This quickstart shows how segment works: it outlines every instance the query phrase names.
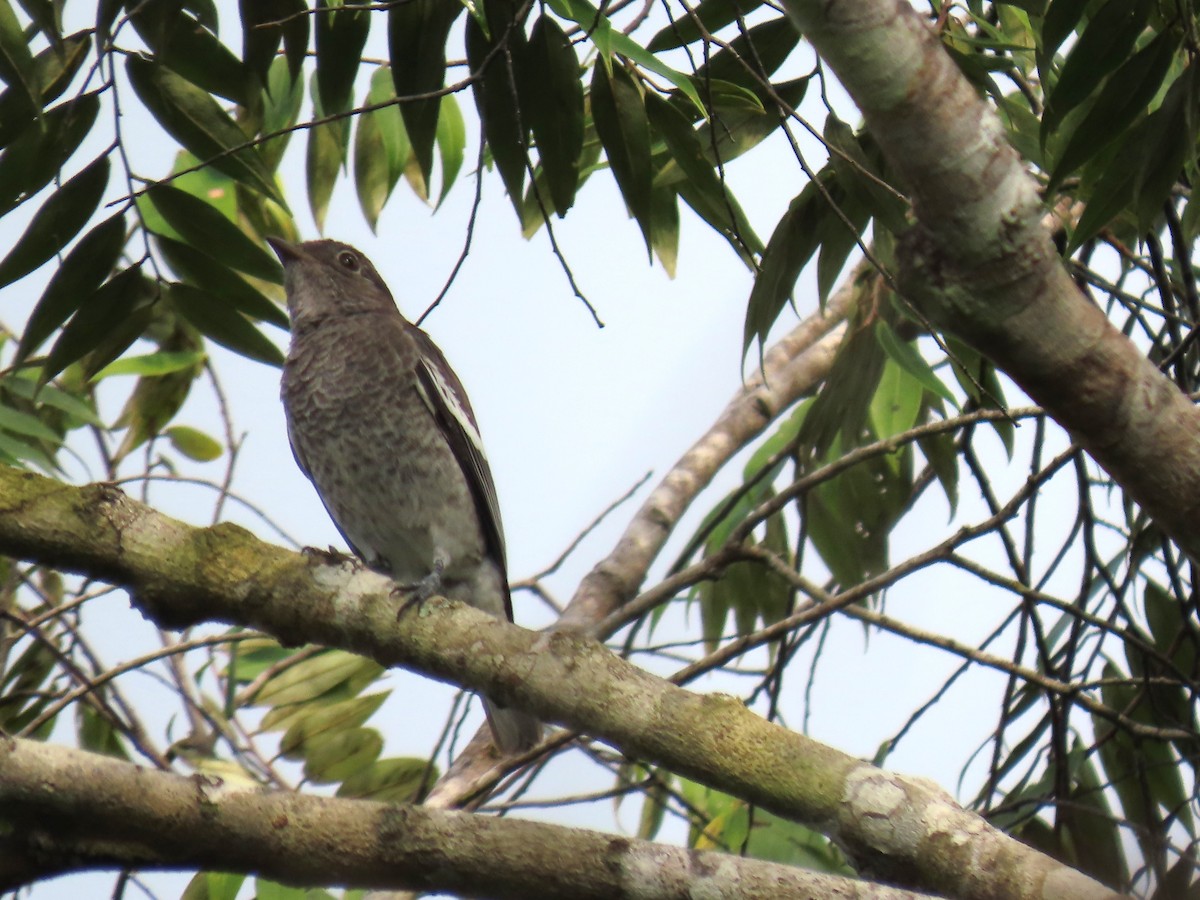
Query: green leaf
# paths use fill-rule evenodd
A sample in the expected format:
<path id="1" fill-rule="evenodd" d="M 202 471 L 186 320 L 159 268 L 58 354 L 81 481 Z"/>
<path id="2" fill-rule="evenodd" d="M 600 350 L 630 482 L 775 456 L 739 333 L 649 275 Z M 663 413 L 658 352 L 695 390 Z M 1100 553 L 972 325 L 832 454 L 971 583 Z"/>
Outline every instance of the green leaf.
<path id="1" fill-rule="evenodd" d="M 0 428 L 13 434 L 31 437 L 47 441 L 54 445 L 58 445 L 62 439 L 60 435 L 40 420 L 37 416 L 16 410 L 8 406 L 0 405 Z"/>
<path id="2" fill-rule="evenodd" d="M 791 203 L 776 227 L 763 254 L 761 265 L 748 300 L 743 340 L 743 355 L 747 352 L 754 341 L 765 342 L 768 332 L 789 300 L 799 275 L 818 247 L 821 221 L 832 213 L 828 203 L 818 188 L 817 179 L 823 180 L 831 196 L 836 189 L 828 171 L 818 174 Z"/>
<path id="3" fill-rule="evenodd" d="M 763 246 L 739 205 L 708 160 L 696 132 L 679 107 L 650 92 L 645 98 L 647 115 L 656 135 L 664 141 L 672 161 L 661 168 L 655 177 L 655 188 L 667 183 L 712 227 L 725 238 L 746 263 L 752 266 L 755 255 L 762 252 Z"/>
<path id="4" fill-rule="evenodd" d="M 40 120 L 26 128 L 0 155 L 0 216 L 5 215 L 41 190 L 57 173 L 90 131 L 99 111 L 98 91 L 71 99 L 47 112 Z"/>
<path id="5" fill-rule="evenodd" d="M 8 377 L 3 380 L 4 389 L 34 404 L 55 409 L 65 414 L 79 423 L 101 427 L 102 423 L 90 399 L 82 399 L 78 396 L 48 384 L 33 380 L 20 373 Z"/>
<path id="6" fill-rule="evenodd" d="M 41 109 L 41 85 L 36 65 L 27 43 L 24 32 L 8 0 L 0 0 L 0 78 L 12 88 L 21 92 L 32 108 Z"/>
<path id="7" fill-rule="evenodd" d="M 119 273 L 97 289 L 83 301 L 62 330 L 43 363 L 40 379 L 43 383 L 52 379 L 69 365 L 95 349 L 113 333 L 113 323 L 127 323 L 132 319 L 134 310 L 150 303 L 158 296 L 154 282 L 144 276 L 139 267 L 132 267 Z"/>
<path id="8" fill-rule="evenodd" d="M 63 43 L 62 32 L 62 10 L 65 0 L 17 0 L 37 28 L 55 51 L 60 51 Z"/>
<path id="9" fill-rule="evenodd" d="M 116 215 L 98 225 L 76 244 L 63 261 L 45 289 L 31 314 L 18 345 L 14 365 L 19 365 L 95 291 L 115 267 L 124 246 L 126 234 L 124 215 Z"/>
<path id="10" fill-rule="evenodd" d="M 555 209 L 561 218 L 573 204 L 580 177 L 579 167 L 584 135 L 584 95 L 578 59 L 571 41 L 553 18 L 542 14 L 534 24 L 529 43 L 527 61 L 536 78 L 530 78 L 523 112 L 531 125 L 541 164 Z"/>
<path id="11" fill-rule="evenodd" d="M 181 900 L 235 900 L 247 876 L 240 874 L 205 872 L 199 872 L 191 880 L 181 896 Z"/>
<path id="12" fill-rule="evenodd" d="M 345 112 L 350 109 L 354 82 L 368 35 L 371 17 L 369 10 L 351 4 L 352 8 L 344 8 L 341 0 L 318 0 L 315 15 L 316 77 L 322 108 L 326 115 Z"/>
<path id="13" fill-rule="evenodd" d="M 679 242 L 680 222 L 676 191 L 669 188 L 653 188 L 651 200 L 651 242 L 652 248 L 670 279 L 675 277 Z"/>
<path id="14" fill-rule="evenodd" d="M 871 400 L 870 421 L 876 436 L 886 438 L 905 433 L 916 424 L 921 411 L 924 389 L 920 382 L 894 361 L 889 359 L 885 363 L 878 387 Z"/>
<path id="15" fill-rule="evenodd" d="M 780 128 L 779 111 L 772 106 L 768 109 L 746 103 L 742 95 L 733 96 L 727 92 L 713 94 L 712 122 L 705 122 L 698 131 L 698 137 L 710 164 L 726 163 L 740 156 L 760 143 Z M 775 93 L 789 106 L 796 108 L 802 101 L 808 85 L 809 77 L 774 85 Z"/>
<path id="16" fill-rule="evenodd" d="M 432 93 L 443 89 L 446 69 L 446 44 L 451 27 L 465 7 L 457 0 L 411 0 L 391 6 L 388 13 L 389 56 L 396 95 L 401 98 Z M 431 183 L 434 143 L 436 138 L 440 104 L 437 97 L 403 102 L 401 111 L 413 152 L 426 184 Z"/>
<path id="17" fill-rule="evenodd" d="M 165 184 L 153 187 L 149 194 L 150 199 L 168 222 L 189 244 L 232 268 L 277 284 L 283 284 L 283 269 L 277 259 L 252 240 L 222 212 L 193 194 Z"/>
<path id="18" fill-rule="evenodd" d="M 290 128 L 297 122 L 304 95 L 302 78 L 292 76 L 286 60 L 281 56 L 270 67 L 267 77 L 267 86 L 263 98 L 263 116 L 262 131 L 263 135 L 278 134 L 259 145 L 259 152 L 267 168 L 276 171 L 291 138 Z"/>
<path id="19" fill-rule="evenodd" d="M 9 464 L 17 464 L 22 460 L 30 461 L 50 475 L 58 477 L 61 471 L 53 459 L 46 454 L 40 447 L 0 431 L 0 456 Z"/>
<path id="20" fill-rule="evenodd" d="M 223 264 L 260 279 L 277 284 L 284 282 L 282 268 L 275 257 L 250 238 L 232 221 L 214 206 L 193 194 L 162 182 L 152 188 L 147 195 L 169 225 L 191 245 Z"/>
<path id="21" fill-rule="evenodd" d="M 591 105 L 594 123 L 616 180 L 627 206 L 641 228 L 649 249 L 651 241 L 651 193 L 652 179 L 649 122 L 640 91 L 622 64 L 617 63 L 610 67 L 601 62 L 594 67 L 591 85 Z"/>
<path id="22" fill-rule="evenodd" d="M 1149 231 L 1153 223 L 1161 218 L 1163 203 L 1168 199 L 1181 175 L 1185 160 L 1194 159 L 1197 130 L 1200 120 L 1197 105 L 1200 100 L 1200 65 L 1192 63 L 1166 93 L 1162 105 L 1152 118 L 1157 126 L 1148 130 L 1146 144 L 1134 178 L 1132 203 L 1140 232 Z"/>
<path id="23" fill-rule="evenodd" d="M 433 784 L 438 778 L 437 766 L 431 766 L 428 760 L 416 758 L 390 758 L 376 761 L 358 771 L 348 774 L 336 792 L 336 796 L 349 798 L 370 799 L 378 802 L 399 803 L 416 802 L 423 787 Z"/>
<path id="24" fill-rule="evenodd" d="M 953 435 L 949 433 L 931 434 L 917 440 L 923 454 L 942 487 L 949 505 L 950 519 L 956 514 L 958 499 L 958 468 L 959 458 Z"/>
<path id="25" fill-rule="evenodd" d="M 912 455 L 907 448 L 896 453 L 897 459 L 875 456 L 813 488 L 805 497 L 804 516 L 810 539 L 840 587 L 849 587 L 885 570 L 888 564 L 888 534 L 909 494 L 910 478 L 906 470 Z M 835 445 L 829 456 L 839 451 Z"/>
<path id="26" fill-rule="evenodd" d="M 857 133 L 833 114 L 827 118 L 824 136 L 830 149 L 832 167 L 837 176 L 839 184 L 864 212 L 877 220 L 878 224 L 894 234 L 903 234 L 908 228 L 907 217 L 910 206 L 899 190 L 888 187 L 883 154 L 867 129 Z M 832 288 L 832 284 L 827 282 L 821 289 L 822 304 Z"/>
<path id="27" fill-rule="evenodd" d="M 6 89 L 0 96 L 0 147 L 6 146 L 34 121 L 44 104 L 51 102 L 59 97 L 73 78 L 86 58 L 91 45 L 90 32 L 79 32 L 64 39 L 61 48 L 46 48 L 33 59 L 41 88 L 39 104 L 32 105 L 28 96 L 20 87 Z"/>
<path id="28" fill-rule="evenodd" d="M 179 9 L 174 3 L 137 3 L 131 7 L 130 18 L 138 34 L 151 50 L 155 60 L 204 91 L 224 97 L 246 108 L 256 101 L 257 83 L 240 60 L 209 30 L 193 17 Z"/>
<path id="29" fill-rule="evenodd" d="M 354 147 L 354 166 L 355 182 L 360 206 L 371 228 L 375 230 L 379 215 L 402 173 L 411 149 L 399 109 L 395 104 L 363 113 L 358 118 Z M 395 96 L 390 67 L 379 66 L 373 74 L 366 102 L 367 107 L 394 100 Z"/>
<path id="30" fill-rule="evenodd" d="M 314 741 L 306 749 L 304 770 L 306 777 L 318 783 L 337 783 L 354 774 L 377 759 L 382 749 L 383 743 L 380 734 L 374 729 L 358 728 L 343 731 Z"/>
<path id="31" fill-rule="evenodd" d="M 290 72 L 290 81 L 298 80 L 309 36 L 309 18 L 307 4 L 302 0 L 239 0 L 243 41 L 242 57 L 248 69 L 262 82 L 266 82 L 282 39 L 287 49 L 285 64 Z"/>
<path id="32" fill-rule="evenodd" d="M 678 19 L 655 34 L 647 45 L 647 50 L 654 53 L 683 46 L 699 39 L 706 33 L 711 35 L 761 6 L 762 0 L 702 0 L 685 16 Z"/>
<path id="33" fill-rule="evenodd" d="M 95 381 L 118 375 L 133 375 L 149 377 L 161 376 L 195 368 L 206 360 L 206 354 L 200 350 L 194 351 L 161 351 L 141 356 L 122 359 L 111 363 L 96 374 Z"/>
<path id="34" fill-rule="evenodd" d="M 884 319 L 880 318 L 875 322 L 875 335 L 880 345 L 891 359 L 907 372 L 927 390 L 957 406 L 957 400 L 948 387 L 937 377 L 932 368 L 916 348 L 913 342 L 901 340 L 894 330 Z"/>
<path id="35" fill-rule="evenodd" d="M 224 451 L 223 445 L 219 441 L 196 429 L 186 426 L 178 425 L 167 428 L 164 432 L 176 450 L 191 459 L 198 462 L 208 462 L 220 458 Z"/>
<path id="36" fill-rule="evenodd" d="M 1114 70 L 1126 60 L 1148 18 L 1152 4 L 1146 0 L 1108 0 L 1091 17 L 1085 29 L 1071 49 L 1057 81 L 1049 94 L 1042 122 L 1043 143 L 1065 116 L 1092 93 L 1105 75 Z"/>
<path id="37" fill-rule="evenodd" d="M 1156 95 L 1170 67 L 1179 46 L 1180 36 L 1174 29 L 1164 29 L 1159 35 L 1121 66 L 1107 81 L 1084 118 L 1073 131 L 1053 171 L 1047 192 L 1052 192 L 1063 179 L 1092 158 L 1118 137 L 1126 133 L 1130 125 Z"/>
<path id="38" fill-rule="evenodd" d="M 473 94 L 489 150 L 510 198 L 519 215 L 527 160 L 529 121 L 520 117 L 525 105 L 520 98 L 520 70 L 526 64 L 524 35 L 493 22 L 492 31 L 508 40 L 505 47 L 493 53 L 496 45 L 486 37 L 480 25 L 473 17 L 466 22 L 466 46 L 468 63 L 477 76 L 473 86 Z"/>
<path id="39" fill-rule="evenodd" d="M 63 248 L 84 226 L 98 207 L 108 181 L 110 165 L 107 156 L 101 156 L 51 195 L 37 212 L 22 236 L 0 263 L 0 287 L 22 278 L 39 267 Z"/>
<path id="40" fill-rule="evenodd" d="M 462 114 L 454 97 L 448 94 L 442 98 L 437 131 L 437 141 L 441 166 L 441 186 L 437 204 L 438 208 L 444 201 L 455 181 L 464 161 L 466 134 L 465 124 Z"/>
<path id="41" fill-rule="evenodd" d="M 168 290 L 168 295 L 173 307 L 177 310 L 206 337 L 242 356 L 280 368 L 285 360 L 279 348 L 267 338 L 227 300 L 200 288 L 187 284 L 171 284 Z"/>
<path id="42" fill-rule="evenodd" d="M 286 330 L 288 326 L 288 317 L 281 307 L 267 298 L 253 286 L 224 266 L 221 261 L 191 246 L 157 234 L 154 242 L 172 269 L 181 279 L 221 297 L 234 308 L 257 320 L 264 321 Z"/>
<path id="43" fill-rule="evenodd" d="M 283 669 L 267 681 L 256 694 L 253 701 L 257 705 L 282 706 L 309 701 L 327 694 L 337 687 L 365 673 L 371 680 L 383 671 L 382 667 L 370 660 L 339 650 L 327 650 L 308 659 Z M 267 731 L 268 727 L 264 722 L 263 728 Z"/>
<path id="44" fill-rule="evenodd" d="M 590 37 L 608 65 L 613 62 L 612 54 L 619 54 L 670 81 L 693 103 L 702 116 L 707 116 L 707 107 L 690 77 L 668 66 L 659 58 L 619 30 L 614 28 L 610 20 L 586 0 L 547 0 L 554 12 L 579 24 Z"/>
<path id="45" fill-rule="evenodd" d="M 131 56 L 127 62 L 127 73 L 138 96 L 166 131 L 193 155 L 248 187 L 269 197 L 282 205 L 285 201 L 278 192 L 272 175 L 255 149 L 246 146 L 247 136 L 207 93 L 165 67 L 143 57 Z"/>
<path id="46" fill-rule="evenodd" d="M 754 70 L 759 78 L 768 79 L 783 63 L 800 42 L 800 33 L 788 17 L 782 16 L 752 26 L 728 43 L 696 70 L 693 79 L 702 93 L 708 84 L 714 80 L 737 84 L 760 98 L 765 105 L 771 102 L 761 84 L 747 71 L 747 66 Z"/>
<path id="47" fill-rule="evenodd" d="M 314 126 L 308 132 L 306 163 L 306 178 L 311 212 L 318 228 L 322 231 L 329 203 L 341 169 L 346 160 L 350 129 L 350 121 L 344 118 Z M 324 115 L 313 81 L 314 114 L 319 118 Z"/>
<path id="48" fill-rule="evenodd" d="M 1045 14 L 1042 32 L 1042 53 L 1050 57 L 1075 28 L 1091 0 L 1053 0 Z"/>
<path id="49" fill-rule="evenodd" d="M 1133 208 L 1143 226 L 1157 217 L 1162 203 L 1178 177 L 1185 157 L 1194 142 L 1198 123 L 1194 105 L 1196 101 L 1196 81 L 1200 74 L 1200 67 L 1192 65 L 1169 88 L 1160 107 L 1130 130 L 1111 157 L 1101 157 L 1096 161 L 1105 163 L 1093 187 L 1085 182 L 1087 205 L 1068 243 L 1068 252 L 1072 252 L 1128 207 Z"/>
<path id="50" fill-rule="evenodd" d="M 362 726 L 379 708 L 388 697 L 389 691 L 346 699 L 331 703 L 318 703 L 310 704 L 307 712 L 293 721 L 280 740 L 279 752 L 294 757 L 308 743 L 321 737 Z"/>

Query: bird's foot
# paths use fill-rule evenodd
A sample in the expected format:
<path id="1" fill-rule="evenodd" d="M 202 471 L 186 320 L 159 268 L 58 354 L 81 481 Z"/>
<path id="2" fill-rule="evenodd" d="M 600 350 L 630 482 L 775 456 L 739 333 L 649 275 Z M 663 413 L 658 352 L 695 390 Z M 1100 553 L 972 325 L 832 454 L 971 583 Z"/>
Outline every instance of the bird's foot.
<path id="1" fill-rule="evenodd" d="M 419 606 L 432 596 L 441 592 L 442 586 L 443 564 L 439 559 L 431 572 L 417 582 L 402 584 L 398 584 L 393 591 L 393 595 L 404 595 L 404 599 L 397 613 L 398 619 L 413 606 Z"/>

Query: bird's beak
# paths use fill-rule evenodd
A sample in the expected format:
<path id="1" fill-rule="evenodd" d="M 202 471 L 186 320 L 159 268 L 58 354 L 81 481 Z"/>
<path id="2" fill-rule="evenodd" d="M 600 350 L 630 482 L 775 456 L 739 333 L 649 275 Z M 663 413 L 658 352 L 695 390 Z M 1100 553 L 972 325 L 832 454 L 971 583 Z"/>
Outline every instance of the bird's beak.
<path id="1" fill-rule="evenodd" d="M 277 237 L 267 237 L 266 241 L 272 248 L 282 264 L 286 265 L 302 258 L 303 252 L 297 244 L 294 244 Z"/>

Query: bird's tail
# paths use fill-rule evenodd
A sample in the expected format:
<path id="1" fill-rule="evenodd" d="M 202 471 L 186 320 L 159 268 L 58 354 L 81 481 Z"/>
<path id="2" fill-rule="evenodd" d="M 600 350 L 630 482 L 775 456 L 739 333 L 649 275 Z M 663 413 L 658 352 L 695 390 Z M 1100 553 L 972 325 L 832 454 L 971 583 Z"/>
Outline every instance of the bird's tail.
<path id="1" fill-rule="evenodd" d="M 543 724 L 533 716 L 520 710 L 500 706 L 487 698 L 483 697 L 484 710 L 498 749 L 505 754 L 514 754 L 527 751 L 540 742 L 543 732 Z"/>

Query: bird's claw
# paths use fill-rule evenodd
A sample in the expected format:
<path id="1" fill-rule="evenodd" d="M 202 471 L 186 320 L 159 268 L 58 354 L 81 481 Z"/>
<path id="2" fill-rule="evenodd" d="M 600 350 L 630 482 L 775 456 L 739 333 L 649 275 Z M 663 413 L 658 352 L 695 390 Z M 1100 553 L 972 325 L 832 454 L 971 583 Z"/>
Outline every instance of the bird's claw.
<path id="1" fill-rule="evenodd" d="M 432 571 L 417 582 L 402 584 L 397 584 L 393 591 L 393 595 L 404 595 L 404 599 L 397 613 L 398 619 L 413 606 L 419 606 L 432 596 L 441 592 L 443 565 L 439 559 Z"/>

